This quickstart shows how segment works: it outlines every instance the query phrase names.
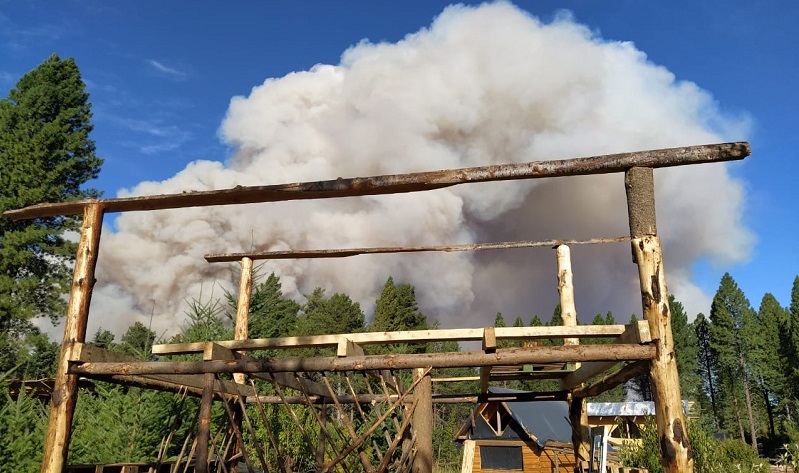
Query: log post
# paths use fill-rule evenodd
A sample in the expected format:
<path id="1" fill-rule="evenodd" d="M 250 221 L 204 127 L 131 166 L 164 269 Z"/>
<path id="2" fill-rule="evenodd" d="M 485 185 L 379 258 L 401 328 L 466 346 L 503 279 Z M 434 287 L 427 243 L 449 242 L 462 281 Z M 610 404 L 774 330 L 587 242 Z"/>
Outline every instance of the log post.
<path id="1" fill-rule="evenodd" d="M 433 456 L 432 439 L 433 419 L 432 396 L 432 382 L 428 369 L 420 368 L 414 370 L 414 377 L 418 380 L 419 377 L 423 377 L 418 383 L 414 390 L 414 400 L 416 407 L 412 415 L 413 428 L 415 440 L 416 454 L 413 461 L 412 473 L 431 473 L 433 468 Z"/>
<path id="2" fill-rule="evenodd" d="M 51 400 L 50 415 L 41 469 L 41 473 L 61 473 L 65 469 L 71 433 L 72 422 L 78 394 L 78 376 L 68 372 L 76 342 L 85 342 L 88 314 L 92 292 L 95 282 L 95 272 L 104 210 L 100 203 L 87 204 L 84 209 L 81 235 L 76 256 L 69 303 L 65 321 L 63 338 Z"/>
<path id="3" fill-rule="evenodd" d="M 660 449 L 661 463 L 666 473 L 692 473 L 694 469 L 693 455 L 689 442 L 683 411 L 671 323 L 671 317 L 660 241 L 657 235 L 655 215 L 655 203 L 653 169 L 634 167 L 625 172 L 625 182 L 634 262 L 638 265 L 643 315 L 649 326 L 656 348 L 656 355 L 650 362 L 649 373 L 652 386 L 656 413 L 656 420 Z"/>
<path id="4" fill-rule="evenodd" d="M 248 319 L 252 286 L 253 270 L 253 260 L 248 257 L 243 257 L 241 261 L 241 269 L 236 318 L 234 330 L 234 340 L 246 340 L 248 337 Z M 242 384 L 245 382 L 245 374 L 241 373 L 234 373 L 233 377 L 235 382 Z"/>
<path id="5" fill-rule="evenodd" d="M 577 326 L 577 317 L 574 296 L 573 275 L 571 267 L 570 250 L 566 244 L 555 247 L 558 267 L 558 288 L 563 326 Z M 569 418 L 572 428 L 572 439 L 575 455 L 576 465 L 588 459 L 590 454 L 589 443 L 589 435 L 586 403 L 584 398 L 569 396 Z M 579 345 L 579 338 L 564 338 L 564 345 Z"/>
<path id="6" fill-rule="evenodd" d="M 214 393 L 213 388 L 215 377 L 214 373 L 206 373 L 204 376 L 204 384 L 198 416 L 197 439 L 195 462 L 195 473 L 209 473 L 209 447 L 210 433 L 211 411 Z"/>

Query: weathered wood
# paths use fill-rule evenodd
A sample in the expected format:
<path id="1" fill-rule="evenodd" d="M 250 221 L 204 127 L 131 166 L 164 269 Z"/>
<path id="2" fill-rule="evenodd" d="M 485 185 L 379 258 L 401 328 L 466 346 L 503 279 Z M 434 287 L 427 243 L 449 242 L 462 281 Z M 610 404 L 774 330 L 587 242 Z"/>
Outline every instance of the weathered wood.
<path id="1" fill-rule="evenodd" d="M 564 377 L 561 382 L 561 388 L 567 390 L 572 389 L 614 367 L 618 363 L 615 361 L 597 361 L 584 363 L 572 372 Z M 626 331 L 614 340 L 613 344 L 626 344 L 647 343 L 651 341 L 648 325 L 644 320 L 639 323 L 634 325 L 628 325 Z"/>
<path id="2" fill-rule="evenodd" d="M 497 347 L 497 343 L 494 326 L 484 327 L 484 332 L 482 344 L 483 351 L 486 353 L 492 353 L 496 352 Z M 484 393 L 488 392 L 489 385 L 492 367 L 490 366 L 484 366 L 480 368 L 480 392 Z"/>
<path id="3" fill-rule="evenodd" d="M 43 458 L 41 468 L 41 473 L 61 473 L 65 466 L 68 453 L 72 421 L 77 398 L 78 376 L 69 373 L 70 360 L 74 357 L 72 351 L 76 342 L 81 343 L 85 341 L 88 313 L 95 280 L 95 273 L 104 211 L 102 205 L 94 203 L 83 208 L 83 224 L 74 267 L 69 304 L 65 320 L 64 333 L 50 406 L 50 414 Z"/>
<path id="4" fill-rule="evenodd" d="M 590 437 L 586 403 L 584 398 L 572 396 L 569 402 L 569 419 L 572 429 L 572 448 L 578 462 L 590 459 L 590 445 L 589 441 Z"/>
<path id="5" fill-rule="evenodd" d="M 558 289 L 562 320 L 564 326 L 577 326 L 577 317 L 574 296 L 573 275 L 571 267 L 570 248 L 565 245 L 560 245 L 555 248 L 558 272 Z M 589 459 L 590 446 L 589 441 L 589 431 L 585 401 L 579 398 L 571 397 L 568 402 L 569 406 L 569 419 L 572 429 L 572 447 L 577 461 Z M 564 338 L 564 346 L 577 346 L 580 342 L 579 338 Z M 580 365 L 575 366 L 579 369 Z"/>
<path id="6" fill-rule="evenodd" d="M 472 473 L 473 469 L 475 450 L 475 441 L 471 439 L 468 439 L 463 442 L 463 449 L 462 464 L 461 473 Z"/>
<path id="7" fill-rule="evenodd" d="M 559 239 L 494 242 L 452 245 L 424 246 L 380 247 L 345 248 L 335 249 L 318 249 L 258 252 L 254 253 L 243 253 L 209 254 L 205 256 L 207 262 L 212 263 L 237 261 L 245 257 L 255 260 L 298 259 L 340 258 L 352 256 L 397 253 L 440 252 L 458 252 L 546 247 L 550 248 L 560 245 L 580 245 L 613 243 L 630 241 L 630 236 L 619 236 L 617 237 L 602 237 L 578 240 L 572 239 Z"/>
<path id="8" fill-rule="evenodd" d="M 409 369 L 430 366 L 434 368 L 471 367 L 498 365 L 518 365 L 539 363 L 630 360 L 649 359 L 654 356 L 654 346 L 631 344 L 607 345 L 552 346 L 531 348 L 518 348 L 498 349 L 496 353 L 470 352 L 370 355 L 339 358 L 334 357 L 250 359 L 243 359 L 231 361 L 159 362 L 89 363 L 71 367 L 70 372 L 74 374 L 115 374 L 121 372 L 128 374 L 196 374 L 209 372 L 220 373 L 245 372 L 243 373 L 346 371 L 385 369 Z"/>
<path id="9" fill-rule="evenodd" d="M 559 299 L 561 310 L 561 317 L 563 322 L 563 326 L 569 327 L 577 325 L 577 317 L 574 299 L 573 274 L 571 269 L 570 248 L 566 245 L 558 245 L 556 248 L 556 255 L 558 271 L 558 287 Z M 579 338 L 570 337 L 564 339 L 564 345 L 579 345 Z"/>
<path id="10" fill-rule="evenodd" d="M 434 404 L 472 404 L 491 401 L 504 402 L 529 402 L 539 400 L 566 400 L 568 396 L 567 391 L 549 391 L 545 392 L 527 392 L 507 394 L 503 393 L 467 394 L 433 394 L 432 399 Z M 256 403 L 255 397 L 261 404 L 305 404 L 309 403 L 316 404 L 330 404 L 330 396 L 320 396 L 308 394 L 307 398 L 303 396 L 285 396 L 263 395 L 246 398 L 246 403 Z M 343 404 L 393 402 L 399 398 L 399 394 L 358 394 L 357 396 L 345 395 L 338 395 L 339 402 Z M 405 398 L 406 404 L 413 401 L 413 394 Z"/>
<path id="11" fill-rule="evenodd" d="M 212 373 L 206 373 L 204 376 L 204 385 L 200 404 L 197 431 L 197 438 L 195 472 L 200 473 L 209 473 L 209 450 L 211 410 L 214 393 L 213 387 L 216 376 Z"/>
<path id="12" fill-rule="evenodd" d="M 654 186 L 654 176 L 652 167 L 633 167 L 625 172 L 625 187 L 627 200 L 630 235 L 634 238 L 657 234 Z"/>
<path id="13" fill-rule="evenodd" d="M 236 317 L 234 329 L 234 340 L 244 340 L 248 339 L 248 318 L 249 314 L 253 275 L 253 259 L 244 256 L 241 260 L 241 268 Z M 234 373 L 233 377 L 235 382 L 242 384 L 246 381 L 244 373 Z"/>
<path id="14" fill-rule="evenodd" d="M 684 418 L 671 324 L 671 317 L 660 242 L 657 236 L 646 236 L 642 238 L 635 238 L 632 243 L 635 260 L 638 265 L 644 318 L 648 323 L 657 347 L 656 356 L 650 361 L 649 371 L 655 405 L 657 430 L 661 448 L 661 463 L 666 473 L 692 473 L 694 465 L 692 450 L 688 441 L 687 426 Z"/>
<path id="15" fill-rule="evenodd" d="M 423 343 L 449 341 L 482 341 L 484 334 L 484 328 L 464 328 L 457 329 L 421 330 L 386 332 L 373 332 L 276 338 L 218 341 L 214 343 L 232 350 L 255 350 L 324 347 L 338 347 L 343 338 L 359 345 L 407 343 Z M 496 340 L 527 340 L 552 339 L 572 337 L 583 338 L 594 338 L 615 337 L 625 332 L 626 325 L 586 325 L 569 327 L 558 326 L 544 327 L 495 327 L 494 331 Z M 192 343 L 166 344 L 153 345 L 152 352 L 158 355 L 169 355 L 193 353 L 203 353 L 207 342 L 194 342 Z"/>
<path id="16" fill-rule="evenodd" d="M 580 398 L 593 397 L 614 388 L 619 385 L 624 383 L 635 377 L 647 372 L 649 364 L 648 360 L 641 360 L 628 364 L 618 371 L 611 374 L 586 386 L 582 386 L 577 388 L 572 391 L 573 397 Z"/>
<path id="17" fill-rule="evenodd" d="M 327 389 L 322 385 L 316 382 L 302 378 L 295 378 L 291 373 L 285 372 L 276 372 L 272 373 L 251 373 L 254 377 L 299 391 L 304 391 L 311 394 L 319 396 L 328 397 Z"/>
<path id="18" fill-rule="evenodd" d="M 414 391 L 415 410 L 413 414 L 411 427 L 414 432 L 415 441 L 417 449 L 412 468 L 412 473 L 431 473 L 433 466 L 433 447 L 432 449 L 433 433 L 432 383 L 429 372 L 431 368 L 423 369 L 417 367 L 414 371 L 414 377 L 419 381 Z"/>
<path id="19" fill-rule="evenodd" d="M 143 211 L 217 205 L 224 205 L 388 194 L 432 190 L 467 183 L 528 179 L 623 172 L 632 167 L 666 167 L 743 159 L 750 154 L 749 143 L 739 142 L 642 151 L 590 157 L 454 169 L 404 174 L 329 180 L 313 182 L 248 187 L 240 186 L 230 189 L 206 191 L 188 191 L 178 194 L 108 199 L 102 200 L 107 212 Z M 58 203 L 40 204 L 17 210 L 5 211 L 4 215 L 13 220 L 37 218 L 60 215 L 78 214 L 94 200 Z"/>
<path id="20" fill-rule="evenodd" d="M 429 368 L 421 377 L 417 377 L 407 391 L 401 394 L 398 398 L 369 428 L 356 439 L 335 458 L 323 468 L 318 473 L 325 473 L 331 470 L 337 465 L 359 445 L 375 431 L 391 414 L 394 410 L 401 405 L 404 400 L 429 373 Z"/>

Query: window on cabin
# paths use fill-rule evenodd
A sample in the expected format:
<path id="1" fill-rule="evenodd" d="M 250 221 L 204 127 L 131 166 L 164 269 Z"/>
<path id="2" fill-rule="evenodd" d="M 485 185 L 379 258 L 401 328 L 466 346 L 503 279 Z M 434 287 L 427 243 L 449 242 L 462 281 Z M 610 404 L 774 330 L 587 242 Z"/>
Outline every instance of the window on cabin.
<path id="1" fill-rule="evenodd" d="M 488 470 L 523 470 L 523 458 L 521 446 L 480 446 L 480 457 L 481 469 Z"/>
<path id="2" fill-rule="evenodd" d="M 501 436 L 512 420 L 512 416 L 504 409 L 500 409 L 495 405 L 490 405 L 480 413 L 495 433 L 499 436 Z"/>

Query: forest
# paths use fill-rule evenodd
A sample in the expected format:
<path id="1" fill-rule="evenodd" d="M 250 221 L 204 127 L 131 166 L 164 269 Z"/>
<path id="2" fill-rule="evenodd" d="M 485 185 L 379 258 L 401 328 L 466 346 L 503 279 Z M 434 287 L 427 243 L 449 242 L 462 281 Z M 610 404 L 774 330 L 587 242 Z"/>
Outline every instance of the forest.
<path id="1" fill-rule="evenodd" d="M 742 471 L 756 471 L 764 458 L 789 463 L 799 456 L 799 275 L 793 282 L 789 308 L 781 306 L 774 294 L 765 294 L 756 310 L 730 274 L 723 275 L 708 314 L 687 314 L 676 294 L 669 297 L 682 397 L 695 403 L 689 428 L 698 471 L 721 471 L 733 464 L 746 466 Z M 61 217 L 15 223 L 0 215 L 0 453 L 0 472 L 37 471 L 40 462 L 48 416 L 47 400 L 12 388 L 12 381 L 52 378 L 60 346 L 32 323 L 38 317 L 57 321 L 64 313 L 75 243 L 64 235 L 79 228 L 79 218 Z M 100 197 L 99 191 L 83 186 L 99 175 L 102 162 L 91 139 L 91 105 L 75 61 L 53 55 L 21 78 L 0 105 L 0 212 L 42 202 Z M 195 399 L 97 381 L 86 387 L 78 402 L 68 462 L 75 464 L 154 460 L 167 433 L 175 431 L 166 456 L 175 455 L 198 407 Z M 437 326 L 417 305 L 415 286 L 389 278 L 376 300 L 374 315 L 369 322 L 359 304 L 343 293 L 328 294 L 325 288 L 318 287 L 299 301 L 284 297 L 278 274 L 261 274 L 254 286 L 250 310 L 249 338 L 374 331 L 412 330 Z M 229 293 L 218 299 L 187 301 L 185 322 L 178 333 L 163 341 L 147 326 L 137 321 L 120 336 L 100 328 L 89 339 L 93 345 L 144 359 L 153 359 L 152 344 L 231 339 L 236 300 Z M 440 469 L 457 469 L 461 459 L 451 439 L 466 417 L 471 405 L 437 405 L 435 409 L 434 450 Z M 293 459 L 312 458 L 313 454 L 282 411 L 276 409 L 268 415 Z M 512 321 L 497 312 L 494 326 L 561 325 L 560 310 L 555 306 L 551 315 L 514 314 Z M 647 377 L 633 380 L 593 400 L 652 399 Z M 625 452 L 628 461 L 658 472 L 657 441 L 650 435 L 641 448 Z M 636 323 L 636 315 L 619 318 L 609 312 L 595 314 L 592 324 Z M 443 383 L 435 385 L 436 393 L 474 391 L 476 387 Z M 383 348 L 421 352 L 437 348 L 421 345 Z M 514 380 L 505 387 L 521 389 L 543 388 Z M 582 343 L 602 343 L 607 341 L 592 339 Z M 259 356 L 276 356 L 266 351 Z"/>

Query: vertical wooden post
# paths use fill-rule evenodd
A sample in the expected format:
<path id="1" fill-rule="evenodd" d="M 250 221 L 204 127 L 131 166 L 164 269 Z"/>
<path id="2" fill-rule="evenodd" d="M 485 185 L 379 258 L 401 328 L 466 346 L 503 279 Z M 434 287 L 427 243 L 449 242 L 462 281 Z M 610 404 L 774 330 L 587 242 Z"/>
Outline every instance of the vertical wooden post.
<path id="1" fill-rule="evenodd" d="M 656 229 L 653 169 L 649 168 L 638 168 L 634 167 L 625 172 L 625 180 L 633 256 L 638 267 L 642 300 L 643 317 L 647 321 L 657 350 L 656 357 L 650 361 L 649 373 L 654 397 L 661 461 L 664 471 L 670 473 L 692 473 L 694 469 L 693 455 L 689 442 L 683 411 L 671 323 L 671 317 L 660 242 Z"/>
<path id="2" fill-rule="evenodd" d="M 577 317 L 574 296 L 573 275 L 571 267 L 570 250 L 567 245 L 560 245 L 555 248 L 558 267 L 558 288 L 563 326 L 577 326 Z M 590 452 L 588 422 L 585 398 L 569 397 L 569 418 L 572 428 L 572 439 L 575 455 L 575 464 L 579 466 L 582 461 L 588 460 Z M 564 345 L 579 345 L 579 338 L 564 338 Z"/>
<path id="3" fill-rule="evenodd" d="M 211 411 L 214 393 L 213 388 L 215 377 L 214 373 L 205 373 L 202 395 L 198 417 L 197 440 L 195 463 L 195 473 L 209 473 L 209 451 L 210 429 Z"/>
<path id="4" fill-rule="evenodd" d="M 421 375 L 423 378 L 417 385 L 414 390 L 414 400 L 416 404 L 412 419 L 415 439 L 415 444 L 417 451 L 413 462 L 412 473 L 431 473 L 433 466 L 432 432 L 433 426 L 432 383 L 429 371 L 422 368 L 418 368 L 414 370 L 414 376 L 417 380 Z"/>
<path id="5" fill-rule="evenodd" d="M 253 260 L 247 256 L 241 259 L 241 269 L 236 318 L 234 330 L 234 340 L 246 340 L 248 337 L 248 318 L 249 312 L 253 273 Z M 242 384 L 246 381 L 244 373 L 234 373 L 233 377 L 235 382 Z"/>
<path id="6" fill-rule="evenodd" d="M 69 374 L 68 370 L 74 344 L 85 342 L 88 314 L 92 292 L 95 282 L 95 273 L 103 216 L 102 204 L 88 204 L 84 209 L 82 230 L 75 262 L 69 303 L 64 326 L 64 333 L 51 400 L 50 416 L 41 469 L 41 473 L 61 473 L 66 465 L 73 417 L 77 399 L 77 388 L 78 376 Z"/>

